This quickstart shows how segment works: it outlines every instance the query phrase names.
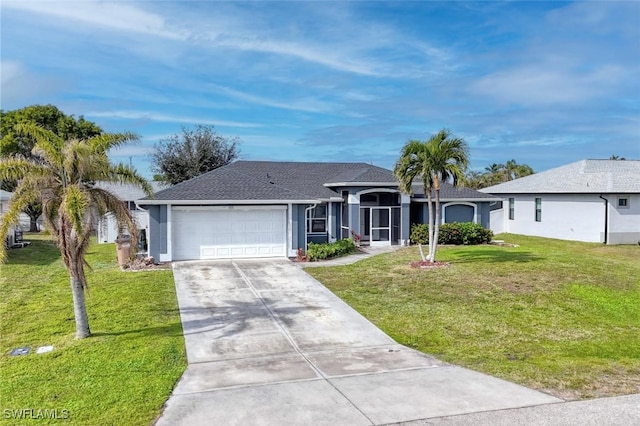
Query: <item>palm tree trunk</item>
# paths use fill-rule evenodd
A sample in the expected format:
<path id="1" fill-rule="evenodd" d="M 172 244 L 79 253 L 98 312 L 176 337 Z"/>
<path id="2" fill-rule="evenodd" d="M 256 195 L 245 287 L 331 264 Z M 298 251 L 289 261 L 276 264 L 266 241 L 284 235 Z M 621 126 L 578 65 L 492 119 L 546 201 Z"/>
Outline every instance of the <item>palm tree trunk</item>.
<path id="1" fill-rule="evenodd" d="M 431 257 L 433 243 L 434 231 L 434 216 L 433 201 L 431 195 L 431 189 L 429 188 L 427 196 L 428 204 L 428 211 L 429 219 L 428 228 L 428 255 L 426 260 L 432 260 Z"/>
<path id="2" fill-rule="evenodd" d="M 439 235 L 439 230 L 440 226 L 441 216 L 439 185 L 435 189 L 436 197 L 435 206 L 435 210 L 434 231 L 433 242 L 431 246 L 430 259 L 432 262 L 436 262 L 436 253 Z"/>
<path id="3" fill-rule="evenodd" d="M 80 275 L 81 267 L 78 267 L 77 260 L 71 265 L 70 276 L 70 282 L 73 298 L 74 312 L 76 327 L 76 338 L 80 339 L 88 337 L 90 333 L 88 318 L 85 300 L 84 284 L 84 277 Z"/>
<path id="4" fill-rule="evenodd" d="M 422 244 L 420 243 L 418 243 L 419 252 L 421 256 L 421 259 L 423 262 L 426 261 L 426 257 L 425 256 L 422 248 Z"/>

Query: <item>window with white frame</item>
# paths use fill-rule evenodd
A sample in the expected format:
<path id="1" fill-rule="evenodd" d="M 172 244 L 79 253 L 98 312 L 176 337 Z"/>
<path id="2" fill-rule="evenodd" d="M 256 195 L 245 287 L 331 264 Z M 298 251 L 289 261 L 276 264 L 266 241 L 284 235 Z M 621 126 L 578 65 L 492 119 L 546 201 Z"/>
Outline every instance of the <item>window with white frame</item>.
<path id="1" fill-rule="evenodd" d="M 515 200 L 514 198 L 510 198 L 508 199 L 509 207 L 509 220 L 514 220 L 515 218 Z"/>
<path id="2" fill-rule="evenodd" d="M 307 211 L 307 233 L 327 233 L 327 205 L 319 205 L 314 208 Z"/>
<path id="3" fill-rule="evenodd" d="M 622 209 L 629 208 L 629 198 L 627 197 L 618 197 L 617 202 L 617 207 Z"/>

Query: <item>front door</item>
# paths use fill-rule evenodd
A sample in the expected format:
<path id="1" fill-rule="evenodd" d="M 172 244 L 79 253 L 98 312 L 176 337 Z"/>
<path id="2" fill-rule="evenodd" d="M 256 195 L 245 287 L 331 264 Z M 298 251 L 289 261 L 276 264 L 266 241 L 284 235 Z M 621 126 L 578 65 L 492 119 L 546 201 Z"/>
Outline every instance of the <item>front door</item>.
<path id="1" fill-rule="evenodd" d="M 367 242 L 371 245 L 391 245 L 392 229 L 391 223 L 392 221 L 392 207 L 360 207 L 360 231 L 363 242 Z"/>
<path id="2" fill-rule="evenodd" d="M 371 207 L 370 236 L 370 245 L 391 245 L 391 207 Z"/>

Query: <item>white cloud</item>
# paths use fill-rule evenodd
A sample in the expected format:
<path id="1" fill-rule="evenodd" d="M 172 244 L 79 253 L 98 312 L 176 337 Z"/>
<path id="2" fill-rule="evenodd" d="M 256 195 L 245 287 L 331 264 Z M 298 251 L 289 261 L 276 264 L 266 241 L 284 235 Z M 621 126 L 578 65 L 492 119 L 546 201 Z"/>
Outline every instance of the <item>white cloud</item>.
<path id="1" fill-rule="evenodd" d="M 254 104 L 276 108 L 289 110 L 309 112 L 319 113 L 323 113 L 336 110 L 336 106 L 332 104 L 312 98 L 308 97 L 300 99 L 279 101 L 275 98 L 268 98 L 250 94 L 227 87 L 210 84 L 209 87 L 211 87 L 216 91 L 232 98 Z"/>
<path id="2" fill-rule="evenodd" d="M 210 125 L 231 127 L 250 128 L 261 127 L 261 124 L 234 121 L 216 120 L 208 118 L 188 117 L 149 112 L 124 110 L 116 111 L 96 111 L 85 113 L 86 117 L 114 118 L 118 119 L 141 120 L 146 120 L 160 122 L 196 124 Z"/>
<path id="3" fill-rule="evenodd" d="M 34 101 L 38 101 L 67 86 L 67 82 L 61 78 L 54 76 L 40 75 L 25 67 L 21 62 L 9 60 L 2 60 L 0 63 L 0 91 L 1 97 L 0 108 L 5 109 L 24 106 L 29 102 Z"/>
<path id="4" fill-rule="evenodd" d="M 187 32 L 171 30 L 165 25 L 165 20 L 162 16 L 147 12 L 137 7 L 121 2 L 101 2 L 90 0 L 68 2 L 55 0 L 28 1 L 20 0 L 4 0 L 2 4 L 4 8 L 46 15 L 58 18 L 64 21 L 71 21 L 88 25 L 102 27 L 115 30 L 146 34 L 172 39 L 183 39 L 187 37 Z"/>
<path id="5" fill-rule="evenodd" d="M 471 91 L 497 100 L 504 103 L 524 105 L 573 104 L 585 102 L 606 94 L 620 81 L 627 77 L 628 71 L 618 66 L 610 65 L 603 65 L 588 72 L 574 70 L 563 64 L 558 64 L 550 61 L 548 62 L 522 65 L 487 75 L 471 84 Z"/>

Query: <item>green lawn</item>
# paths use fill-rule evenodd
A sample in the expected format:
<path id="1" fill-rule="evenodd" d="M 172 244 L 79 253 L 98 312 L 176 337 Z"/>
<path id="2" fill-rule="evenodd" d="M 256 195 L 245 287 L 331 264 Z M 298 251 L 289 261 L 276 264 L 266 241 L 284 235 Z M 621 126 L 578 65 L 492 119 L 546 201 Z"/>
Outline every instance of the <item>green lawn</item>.
<path id="1" fill-rule="evenodd" d="M 32 243 L 30 247 L 10 251 L 8 262 L 0 268 L 0 424 L 21 424 L 11 417 L 10 410 L 33 409 L 31 416 L 38 416 L 38 410 L 57 410 L 58 417 L 69 416 L 67 420 L 37 420 L 37 424 L 128 425 L 148 425 L 154 420 L 186 366 L 184 343 L 171 270 L 122 273 L 116 265 L 116 251 L 113 244 L 91 245 L 88 261 L 94 271 L 87 271 L 90 292 L 87 298 L 89 320 L 93 336 L 82 340 L 74 339 L 75 327 L 69 279 L 60 259 L 59 253 L 50 240 L 43 236 L 25 235 Z M 30 346 L 33 352 L 25 356 L 9 356 L 12 348 Z M 35 349 L 46 345 L 54 345 L 54 351 L 44 354 L 36 354 Z M 22 424 L 34 424 L 34 419 L 23 420 Z"/>
<path id="2" fill-rule="evenodd" d="M 445 361 L 487 373 L 568 399 L 582 399 L 640 392 L 640 246 L 609 246 L 503 234 L 498 237 L 520 247 L 478 246 L 443 247 L 438 250 L 438 260 L 451 262 L 449 269 L 421 270 L 409 268 L 409 262 L 419 259 L 418 251 L 413 247 L 341 267 L 310 268 L 306 270 L 399 342 L 435 356 Z"/>

